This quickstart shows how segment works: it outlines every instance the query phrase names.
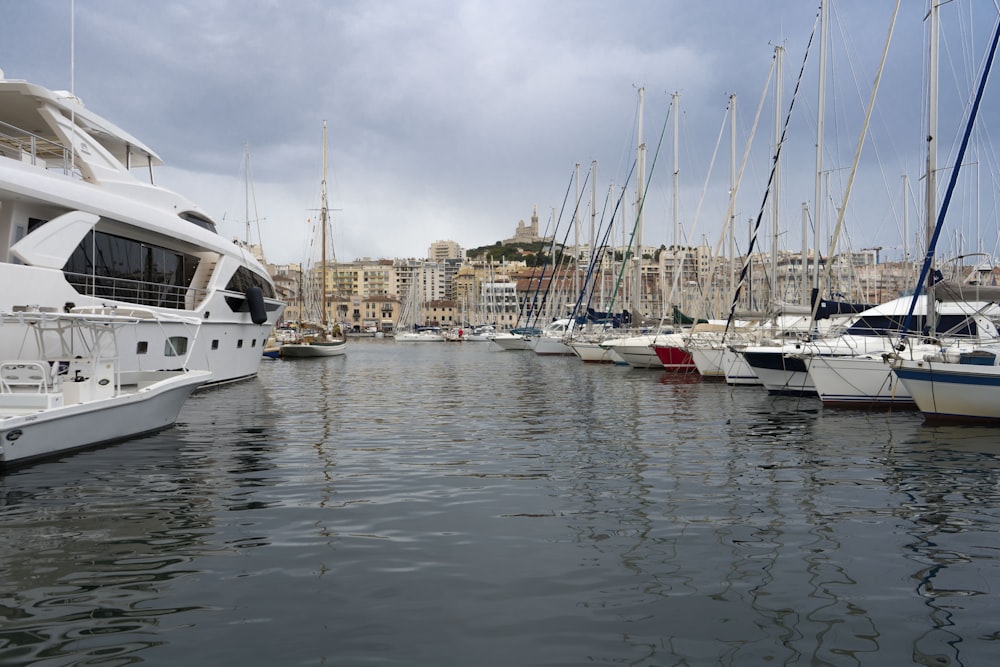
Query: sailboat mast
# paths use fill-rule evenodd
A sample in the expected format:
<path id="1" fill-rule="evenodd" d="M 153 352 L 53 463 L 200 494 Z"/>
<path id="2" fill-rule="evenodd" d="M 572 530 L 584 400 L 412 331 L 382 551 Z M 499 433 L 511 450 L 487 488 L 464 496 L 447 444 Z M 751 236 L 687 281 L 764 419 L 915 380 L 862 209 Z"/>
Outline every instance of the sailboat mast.
<path id="1" fill-rule="evenodd" d="M 580 163 L 575 163 L 574 175 L 575 191 L 575 202 L 573 218 L 574 237 L 573 270 L 573 286 L 574 294 L 578 296 L 581 290 L 580 279 L 580 221 L 579 216 L 580 190 L 579 180 L 580 170 Z"/>
<path id="2" fill-rule="evenodd" d="M 642 285 L 642 253 L 645 181 L 646 148 L 643 138 L 643 117 L 644 87 L 639 87 L 637 139 L 637 194 L 636 198 L 637 216 L 633 261 L 634 265 L 634 282 L 632 286 L 633 300 L 633 314 L 641 313 L 643 292 Z"/>
<path id="3" fill-rule="evenodd" d="M 661 309 L 661 314 L 669 311 L 669 307 L 677 305 L 682 301 L 679 287 L 685 285 L 683 273 L 685 266 L 686 250 L 681 251 L 679 227 L 680 223 L 679 200 L 679 93 L 675 91 L 671 97 L 673 120 L 673 164 L 672 187 L 672 214 L 673 228 L 672 232 L 674 276 L 667 303 Z M 687 303 L 681 303 L 681 307 L 688 308 Z"/>
<path id="4" fill-rule="evenodd" d="M 730 96 L 730 186 L 729 192 L 731 201 L 735 195 L 736 185 L 736 108 L 737 98 L 733 92 Z M 732 294 L 735 288 L 735 213 L 731 205 L 728 223 L 729 248 L 727 268 L 728 286 L 728 293 Z"/>
<path id="5" fill-rule="evenodd" d="M 323 126 L 323 174 L 321 186 L 321 273 L 322 323 L 325 334 L 328 322 L 327 309 L 327 266 L 326 247 L 328 219 L 327 184 L 327 124 L 324 119 Z"/>
<path id="6" fill-rule="evenodd" d="M 939 6 L 937 0 L 931 0 L 929 20 L 928 49 L 928 117 L 925 186 L 926 248 L 931 249 L 936 221 L 936 182 L 937 144 L 936 137 L 938 126 L 938 54 Z M 930 326 L 930 336 L 934 335 L 935 323 L 933 315 L 934 293 L 934 279 L 932 271 L 928 271 L 926 287 L 926 324 Z"/>
<path id="7" fill-rule="evenodd" d="M 778 308 L 778 303 L 783 294 L 778 284 L 778 239 L 780 231 L 779 223 L 780 175 L 780 161 L 775 159 L 772 197 L 772 229 L 770 267 L 771 273 L 770 284 L 770 292 L 771 307 Z M 781 45 L 774 47 L 775 65 L 777 75 L 775 79 L 775 127 L 774 131 L 775 155 L 778 154 L 782 133 L 781 110 L 783 91 L 783 59 L 784 49 Z"/>
<path id="8" fill-rule="evenodd" d="M 675 91 L 672 95 L 673 129 L 673 176 L 672 209 L 673 227 L 672 240 L 674 247 L 675 256 L 679 252 L 680 246 L 679 226 L 680 222 L 679 205 L 679 109 L 679 93 Z"/>
<path id="9" fill-rule="evenodd" d="M 592 159 L 591 170 L 592 175 L 591 186 L 591 217 L 589 233 L 589 253 L 590 259 L 589 264 L 593 270 L 593 275 L 584 285 L 588 290 L 588 294 L 592 296 L 594 291 L 594 281 L 597 277 L 602 275 L 601 269 L 595 263 L 598 256 L 596 248 L 596 197 L 597 169 L 597 161 Z"/>
<path id="10" fill-rule="evenodd" d="M 816 168 L 814 192 L 814 231 L 816 259 L 814 263 L 814 289 L 819 290 L 821 236 L 822 206 L 823 141 L 824 135 L 825 104 L 826 92 L 826 68 L 828 24 L 829 9 L 828 0 L 822 0 L 821 4 L 820 33 L 820 54 L 818 88 L 817 117 Z"/>

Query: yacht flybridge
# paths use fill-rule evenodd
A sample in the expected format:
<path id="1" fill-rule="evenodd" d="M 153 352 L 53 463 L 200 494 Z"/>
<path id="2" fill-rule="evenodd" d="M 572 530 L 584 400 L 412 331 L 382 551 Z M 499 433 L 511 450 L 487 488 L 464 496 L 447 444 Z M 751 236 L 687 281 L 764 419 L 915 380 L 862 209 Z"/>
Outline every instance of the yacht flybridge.
<path id="1" fill-rule="evenodd" d="M 243 247 L 218 235 L 210 215 L 184 197 L 154 184 L 152 171 L 163 161 L 139 140 L 85 108 L 79 99 L 66 92 L 55 91 L 21 80 L 6 79 L 0 70 L 0 311 L 34 308 L 127 315 L 147 321 L 129 329 L 120 341 L 122 370 L 158 370 L 178 367 L 184 358 L 188 368 L 211 371 L 210 385 L 255 376 L 265 341 L 284 308 L 264 267 Z M 0 327 L 0 350 L 9 344 Z"/>

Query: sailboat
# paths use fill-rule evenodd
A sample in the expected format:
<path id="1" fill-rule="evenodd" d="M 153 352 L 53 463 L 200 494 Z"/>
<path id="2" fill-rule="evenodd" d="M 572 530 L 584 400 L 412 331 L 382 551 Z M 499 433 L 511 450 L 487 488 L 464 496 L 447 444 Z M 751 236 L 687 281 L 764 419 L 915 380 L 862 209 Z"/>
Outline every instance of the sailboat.
<path id="1" fill-rule="evenodd" d="M 327 305 L 327 240 L 329 212 L 327 194 L 327 126 L 324 120 L 323 127 L 323 176 L 321 190 L 321 224 L 320 228 L 321 244 L 320 306 L 321 318 L 320 330 L 307 335 L 303 335 L 303 322 L 299 323 L 298 334 L 295 340 L 283 344 L 280 348 L 281 358 L 301 358 L 337 356 L 346 354 L 347 343 L 338 326 L 331 332 L 328 320 Z"/>
<path id="2" fill-rule="evenodd" d="M 969 348 L 942 346 L 934 353 L 907 358 L 903 353 L 907 347 L 914 348 L 914 337 L 907 339 L 904 334 L 900 340 L 900 354 L 893 361 L 893 371 L 926 419 L 959 422 L 1000 422 L 1000 343 L 996 340 Z M 935 281 L 932 272 L 935 250 L 955 187 L 1000 39 L 1000 21 L 995 26 L 992 41 L 958 151 L 937 221 L 930 233 L 926 254 L 907 316 L 907 325 L 912 320 L 922 288 L 927 291 L 928 313 L 932 312 L 938 289 L 946 294 L 957 291 L 960 298 L 961 290 Z M 936 64 L 936 6 L 931 15 L 933 23 L 932 29 L 931 64 Z M 990 287 L 974 288 L 974 292 L 988 293 L 992 303 L 997 296 Z M 932 324 L 929 334 L 933 337 L 937 332 Z M 928 189 L 929 204 L 934 191 Z M 932 127 L 936 111 L 931 111 Z M 931 100 L 936 89 L 936 83 L 932 88 Z M 928 168 L 929 181 L 933 172 Z M 931 165 L 933 152 L 927 162 Z"/>

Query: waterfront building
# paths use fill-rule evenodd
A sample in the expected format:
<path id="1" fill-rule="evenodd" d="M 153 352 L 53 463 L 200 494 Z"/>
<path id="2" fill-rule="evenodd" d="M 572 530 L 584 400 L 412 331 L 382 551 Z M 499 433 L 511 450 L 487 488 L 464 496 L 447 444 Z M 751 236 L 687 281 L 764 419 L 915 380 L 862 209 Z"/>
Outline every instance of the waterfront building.
<path id="1" fill-rule="evenodd" d="M 492 324 L 499 329 L 510 328 L 538 315 L 542 322 L 569 314 L 588 276 L 590 249 L 581 246 L 586 262 L 567 260 L 557 269 L 526 266 L 525 262 L 458 258 L 459 245 L 451 241 L 434 241 L 426 258 L 366 259 L 328 264 L 325 276 L 316 268 L 303 273 L 299 265 L 269 266 L 280 295 L 288 304 L 285 321 L 300 319 L 298 295 L 301 290 L 318 292 L 319 280 L 327 280 L 329 318 L 351 332 L 390 331 L 397 322 L 406 301 L 414 297 L 418 321 L 446 326 Z M 707 243 L 699 246 L 669 247 L 643 247 L 637 272 L 635 255 L 623 246 L 604 249 L 593 273 L 585 307 L 600 311 L 629 309 L 635 322 L 655 323 L 671 316 L 675 305 L 687 316 L 724 319 L 730 310 L 734 286 L 746 262 L 748 269 L 736 314 L 766 313 L 783 303 L 808 303 L 817 270 L 822 278 L 824 295 L 855 303 L 882 303 L 913 289 L 917 268 L 913 262 L 883 262 L 876 247 L 817 259 L 815 251 L 800 252 L 780 251 L 775 259 L 768 253 L 755 253 L 748 263 L 745 257 L 716 257 Z M 521 239 L 534 238 L 534 226 L 525 226 Z M 973 269 L 958 267 L 965 274 Z"/>

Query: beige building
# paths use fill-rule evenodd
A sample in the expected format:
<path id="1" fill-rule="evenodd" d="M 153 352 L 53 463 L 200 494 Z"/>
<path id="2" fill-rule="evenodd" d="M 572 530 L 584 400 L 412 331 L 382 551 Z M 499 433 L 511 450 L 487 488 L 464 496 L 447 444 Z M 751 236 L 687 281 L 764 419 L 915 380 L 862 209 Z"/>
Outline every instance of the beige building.
<path id="1" fill-rule="evenodd" d="M 460 260 L 464 259 L 465 254 L 463 249 L 454 241 L 439 240 L 432 243 L 428 250 L 427 259 L 433 262 L 443 262 L 446 260 Z"/>

